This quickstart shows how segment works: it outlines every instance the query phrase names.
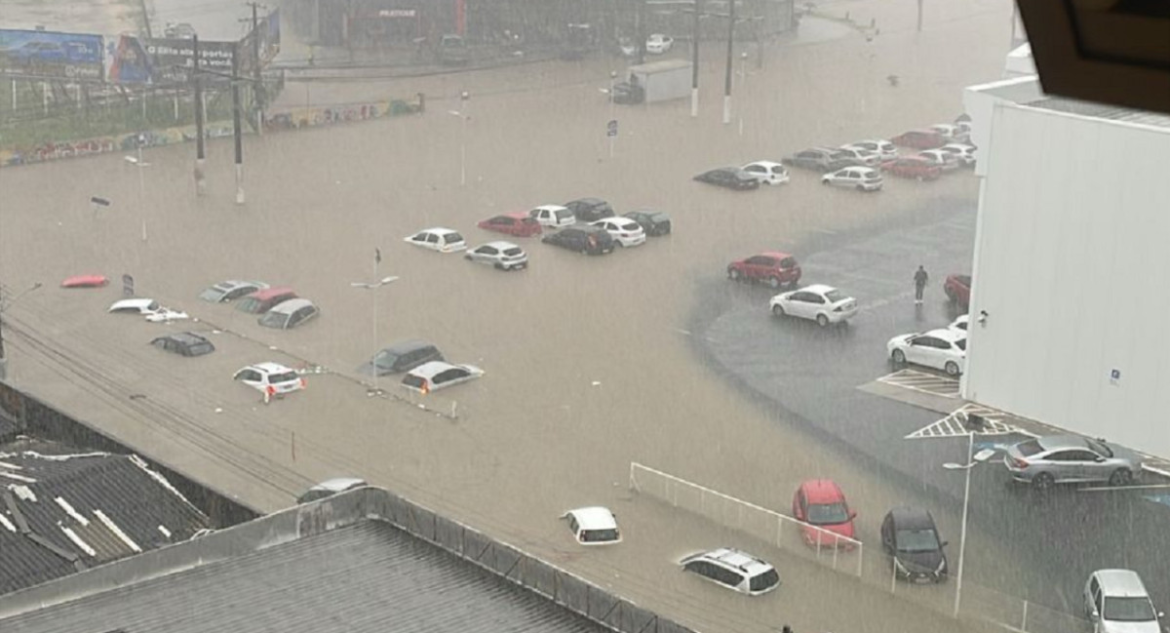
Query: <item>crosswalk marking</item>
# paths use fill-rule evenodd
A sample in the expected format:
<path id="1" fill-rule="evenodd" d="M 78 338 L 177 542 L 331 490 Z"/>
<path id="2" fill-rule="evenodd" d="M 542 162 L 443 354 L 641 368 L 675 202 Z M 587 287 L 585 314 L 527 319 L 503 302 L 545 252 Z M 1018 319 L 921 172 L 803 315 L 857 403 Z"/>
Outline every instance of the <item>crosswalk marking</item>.
<path id="1" fill-rule="evenodd" d="M 1003 422 L 1004 412 L 980 405 L 969 403 L 957 409 L 945 417 L 906 436 L 906 439 L 919 439 L 964 436 L 971 434 L 978 435 L 1005 435 L 1014 434 L 1033 435 L 1033 434 Z M 978 427 L 972 426 L 972 416 L 980 416 L 984 422 Z"/>
<path id="2" fill-rule="evenodd" d="M 913 390 L 933 395 L 956 399 L 960 397 L 959 380 L 927 373 L 911 369 L 904 369 L 876 379 L 878 382 Z"/>

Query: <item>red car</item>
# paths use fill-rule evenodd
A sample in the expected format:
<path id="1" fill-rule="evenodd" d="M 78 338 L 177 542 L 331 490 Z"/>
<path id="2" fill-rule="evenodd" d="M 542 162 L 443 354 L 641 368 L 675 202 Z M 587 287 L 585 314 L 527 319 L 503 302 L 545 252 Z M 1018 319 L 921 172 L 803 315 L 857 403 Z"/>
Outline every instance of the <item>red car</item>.
<path id="1" fill-rule="evenodd" d="M 802 535 L 806 544 L 815 547 L 830 547 L 837 546 L 844 549 L 852 549 L 855 544 L 851 541 L 839 539 L 833 535 L 839 535 L 851 539 L 855 538 L 854 526 L 853 522 L 857 515 L 855 511 L 850 510 L 843 493 L 835 482 L 824 478 L 804 481 L 795 492 L 792 504 L 793 517 L 809 525 L 802 526 Z M 816 526 L 819 530 L 808 526 Z"/>
<path id="2" fill-rule="evenodd" d="M 940 134 L 930 130 L 912 130 L 891 139 L 889 140 L 896 145 L 913 148 L 922 150 L 927 149 L 936 149 L 947 144 L 951 141 Z"/>
<path id="3" fill-rule="evenodd" d="M 108 278 L 102 275 L 76 275 L 64 279 L 61 283 L 61 288 L 96 288 L 106 286 L 109 282 Z"/>
<path id="4" fill-rule="evenodd" d="M 523 212 L 515 212 L 498 215 L 478 223 L 478 228 L 502 233 L 516 237 L 530 237 L 542 234 L 542 227 L 536 219 Z"/>
<path id="5" fill-rule="evenodd" d="M 732 280 L 737 281 L 747 280 L 764 282 L 773 288 L 777 288 L 782 284 L 786 283 L 795 286 L 801 278 L 802 270 L 794 257 L 788 254 L 780 252 L 764 252 L 757 255 L 733 262 L 727 266 L 728 277 Z"/>
<path id="6" fill-rule="evenodd" d="M 961 306 L 965 309 L 969 307 L 970 291 L 972 280 L 971 276 L 965 275 L 952 274 L 947 277 L 944 284 L 944 290 L 950 301 Z"/>
<path id="7" fill-rule="evenodd" d="M 919 180 L 936 180 L 941 174 L 941 168 L 924 159 L 915 157 L 900 157 L 891 160 L 885 161 L 881 165 L 882 170 L 893 175 L 906 178 L 913 178 Z"/>

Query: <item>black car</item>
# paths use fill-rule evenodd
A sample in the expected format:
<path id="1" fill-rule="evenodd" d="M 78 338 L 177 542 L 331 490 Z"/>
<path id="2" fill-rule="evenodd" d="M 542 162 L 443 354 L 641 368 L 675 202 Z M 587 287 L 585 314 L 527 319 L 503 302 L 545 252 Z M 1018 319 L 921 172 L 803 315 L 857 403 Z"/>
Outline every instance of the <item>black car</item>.
<path id="1" fill-rule="evenodd" d="M 607 201 L 596 198 L 583 198 L 564 203 L 564 206 L 570 210 L 579 222 L 587 223 L 616 215 L 612 207 Z"/>
<path id="2" fill-rule="evenodd" d="M 184 356 L 192 357 L 204 355 L 215 351 L 214 345 L 206 338 L 197 334 L 189 332 L 176 333 L 156 338 L 151 341 L 152 345 L 161 349 Z"/>
<path id="3" fill-rule="evenodd" d="M 737 190 L 751 190 L 758 189 L 760 184 L 756 178 L 741 169 L 734 167 L 725 167 L 708 171 L 695 177 L 694 180 Z"/>
<path id="4" fill-rule="evenodd" d="M 407 340 L 397 342 L 379 351 L 370 361 L 358 368 L 357 372 L 369 375 L 375 375 L 382 376 L 405 372 L 428 362 L 445 360 L 438 348 L 431 343 L 421 340 Z"/>
<path id="5" fill-rule="evenodd" d="M 635 211 L 624 214 L 625 217 L 632 219 L 638 223 L 643 229 L 647 236 L 662 236 L 670 234 L 672 227 L 670 218 L 666 213 L 650 211 Z"/>
<path id="6" fill-rule="evenodd" d="M 883 551 L 892 558 L 895 575 L 900 578 L 914 582 L 944 582 L 949 572 L 947 558 L 943 549 L 948 543 L 940 540 L 932 515 L 924 509 L 901 507 L 892 509 L 886 516 L 881 527 L 881 536 Z"/>
<path id="7" fill-rule="evenodd" d="M 830 172 L 853 166 L 859 166 L 859 162 L 847 153 L 827 148 L 809 148 L 783 158 L 781 162 L 786 165 L 823 172 Z"/>
<path id="8" fill-rule="evenodd" d="M 586 254 L 605 254 L 613 252 L 615 245 L 615 241 L 606 230 L 599 227 L 584 225 L 574 225 L 565 228 L 557 233 L 549 234 L 542 238 L 542 242 L 558 246 Z"/>
<path id="9" fill-rule="evenodd" d="M 464 40 L 461 36 L 454 34 L 445 34 L 440 39 L 437 45 L 436 54 L 439 62 L 444 65 L 467 65 L 470 61 L 470 53 Z"/>

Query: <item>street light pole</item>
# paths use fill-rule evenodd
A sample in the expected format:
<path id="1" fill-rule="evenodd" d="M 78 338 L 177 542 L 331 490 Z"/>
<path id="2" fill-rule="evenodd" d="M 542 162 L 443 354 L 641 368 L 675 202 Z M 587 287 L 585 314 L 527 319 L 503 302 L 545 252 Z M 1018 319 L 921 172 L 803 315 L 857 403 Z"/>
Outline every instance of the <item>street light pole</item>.
<path id="1" fill-rule="evenodd" d="M 943 467 L 949 470 L 965 470 L 965 478 L 963 508 L 961 524 L 960 548 L 956 582 L 956 589 L 953 610 L 953 617 L 958 619 L 960 609 L 967 529 L 968 525 L 971 473 L 972 469 L 979 464 L 987 461 L 996 452 L 991 449 L 983 449 L 973 455 L 975 431 L 968 431 L 967 436 L 969 441 L 966 464 L 944 463 Z"/>
<path id="2" fill-rule="evenodd" d="M 371 362 L 371 368 L 374 384 L 374 393 L 380 392 L 379 381 L 380 377 L 377 364 L 378 342 L 378 298 L 375 292 L 373 296 L 372 319 L 373 347 L 375 355 Z M 397 280 L 397 276 L 386 276 L 372 283 L 364 282 L 351 282 L 351 287 L 369 290 L 376 290 Z M 374 278 L 378 279 L 378 267 L 381 261 L 381 254 L 380 249 L 376 249 L 376 254 L 374 266 Z"/>
<path id="3" fill-rule="evenodd" d="M 609 102 L 609 121 L 615 121 L 615 99 L 614 94 L 617 72 L 613 70 L 610 71 Z M 609 138 L 609 156 L 612 160 L 614 156 L 614 151 L 616 135 L 609 132 L 607 127 L 607 134 Z"/>
<path id="4" fill-rule="evenodd" d="M 734 49 L 734 40 L 736 20 L 736 0 L 729 0 L 729 21 L 725 78 L 725 90 L 723 114 L 723 124 L 730 124 L 731 120 L 731 108 L 732 80 Z"/>
<path id="5" fill-rule="evenodd" d="M 693 118 L 698 116 L 699 103 L 699 67 L 700 45 L 700 23 L 702 8 L 702 0 L 694 0 L 694 5 L 693 9 L 694 13 L 692 55 L 692 84 L 691 107 L 691 115 Z"/>
<path id="6" fill-rule="evenodd" d="M 462 91 L 460 95 L 461 105 L 458 111 L 454 110 L 448 111 L 452 116 L 456 116 L 462 118 L 462 125 L 460 147 L 460 185 L 465 187 L 466 181 L 466 135 L 467 123 L 470 117 L 468 113 L 470 94 L 466 91 Z"/>

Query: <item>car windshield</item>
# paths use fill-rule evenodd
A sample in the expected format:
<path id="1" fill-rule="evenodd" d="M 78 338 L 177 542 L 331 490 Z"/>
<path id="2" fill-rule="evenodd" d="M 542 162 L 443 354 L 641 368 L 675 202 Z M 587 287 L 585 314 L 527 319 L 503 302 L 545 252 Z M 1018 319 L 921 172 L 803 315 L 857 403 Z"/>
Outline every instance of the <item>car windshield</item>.
<path id="1" fill-rule="evenodd" d="M 193 356 L 197 356 L 206 354 L 212 352 L 214 349 L 210 343 L 200 343 L 189 346 L 189 353 Z"/>
<path id="2" fill-rule="evenodd" d="M 1105 597 L 1102 618 L 1108 621 L 1127 622 L 1136 622 L 1153 621 L 1156 617 L 1151 601 L 1145 597 Z"/>
<path id="3" fill-rule="evenodd" d="M 445 242 L 449 244 L 456 243 L 464 241 L 464 238 L 458 233 L 451 233 L 446 235 Z"/>
<path id="4" fill-rule="evenodd" d="M 273 311 L 270 311 L 262 316 L 259 323 L 264 326 L 271 327 L 279 327 L 284 325 L 289 315 Z"/>
<path id="5" fill-rule="evenodd" d="M 373 361 L 374 364 L 380 367 L 384 367 L 388 368 L 394 366 L 400 355 L 396 353 L 385 351 L 380 351 L 375 357 Z"/>
<path id="6" fill-rule="evenodd" d="M 1038 440 L 1028 440 L 1015 445 L 1015 450 L 1025 457 L 1028 457 L 1039 453 L 1045 450 Z"/>
<path id="7" fill-rule="evenodd" d="M 844 523 L 849 520 L 849 513 L 845 504 L 840 502 L 825 504 L 813 504 L 808 507 L 808 517 L 807 522 L 814 525 L 834 525 Z"/>
<path id="8" fill-rule="evenodd" d="M 522 255 L 523 251 L 518 247 L 509 248 L 504 250 L 503 253 L 508 256 L 515 257 Z"/>
<path id="9" fill-rule="evenodd" d="M 255 312 L 260 304 L 259 300 L 255 298 L 246 298 L 237 303 L 237 309 L 241 311 L 250 312 Z"/>
<path id="10" fill-rule="evenodd" d="M 959 348 L 960 350 L 964 351 L 966 350 L 967 342 L 965 338 L 955 341 L 955 346 Z"/>
<path id="11" fill-rule="evenodd" d="M 226 293 L 225 291 L 217 287 L 212 287 L 204 290 L 199 296 L 201 299 L 211 301 L 216 301 L 223 297 Z"/>
<path id="12" fill-rule="evenodd" d="M 598 529 L 596 530 L 582 530 L 580 534 L 580 541 L 588 543 L 606 542 L 617 541 L 619 533 L 617 529 Z"/>
<path id="13" fill-rule="evenodd" d="M 851 298 L 838 290 L 834 289 L 829 291 L 824 294 L 825 298 L 831 303 L 835 303 Z"/>
<path id="14" fill-rule="evenodd" d="M 284 372 L 270 375 L 269 380 L 270 384 L 277 384 L 295 381 L 299 378 L 296 373 L 292 371 Z"/>
<path id="15" fill-rule="evenodd" d="M 927 528 L 922 529 L 898 530 L 896 534 L 897 550 L 904 552 L 927 552 L 936 551 L 940 548 L 936 533 L 933 529 Z"/>
<path id="16" fill-rule="evenodd" d="M 762 591 L 777 585 L 780 581 L 778 573 L 775 569 L 770 569 L 751 578 L 749 585 L 750 591 L 755 592 Z"/>

